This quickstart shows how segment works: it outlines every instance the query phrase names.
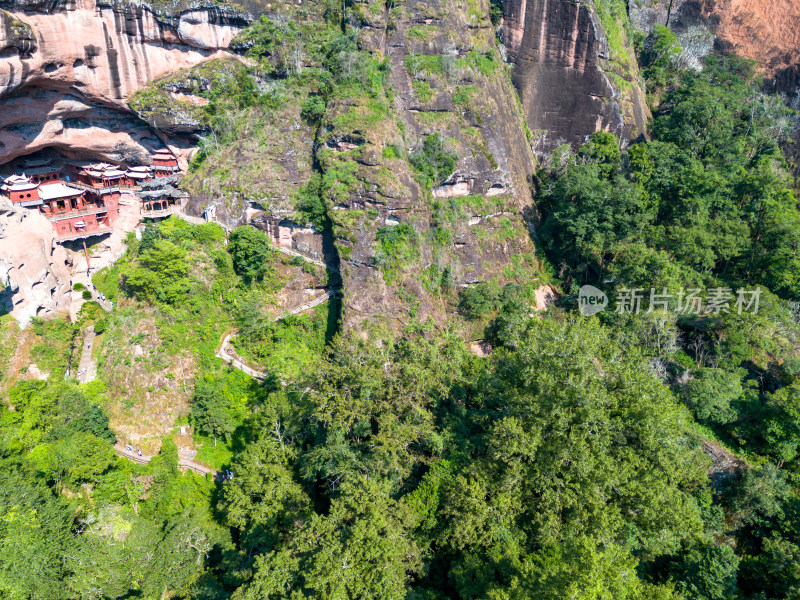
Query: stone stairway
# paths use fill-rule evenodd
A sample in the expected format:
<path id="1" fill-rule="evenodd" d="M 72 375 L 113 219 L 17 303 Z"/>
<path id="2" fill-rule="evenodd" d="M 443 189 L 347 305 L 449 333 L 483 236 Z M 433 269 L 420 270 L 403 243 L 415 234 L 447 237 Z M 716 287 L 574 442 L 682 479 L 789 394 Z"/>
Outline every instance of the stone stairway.
<path id="1" fill-rule="evenodd" d="M 235 334 L 228 333 L 223 338 L 220 345 L 215 354 L 219 358 L 239 370 L 259 381 L 264 381 L 267 375 L 247 365 L 243 357 L 239 356 L 235 351 L 230 343 Z"/>
<path id="2" fill-rule="evenodd" d="M 294 257 L 299 257 L 305 261 L 325 269 L 336 271 L 336 269 L 325 264 L 323 261 L 309 257 L 299 252 L 279 246 L 272 246 L 280 252 L 286 255 Z"/>
<path id="3" fill-rule="evenodd" d="M 339 295 L 341 290 L 335 289 L 332 290 L 328 290 L 321 296 L 306 304 L 301 305 L 287 312 L 282 314 L 274 319 L 274 322 L 279 321 L 290 315 L 298 314 L 309 310 L 326 302 L 331 298 Z"/>
<path id="4" fill-rule="evenodd" d="M 245 359 L 236 353 L 230 341 L 237 335 L 232 333 L 227 333 L 222 339 L 215 355 L 235 368 L 240 370 L 257 380 L 262 381 L 266 378 L 267 374 L 253 368 L 246 364 Z M 272 322 L 277 322 L 290 315 L 298 314 L 311 309 L 326 302 L 331 298 L 339 295 L 342 291 L 338 289 L 326 290 L 324 294 L 308 303 L 299 306 L 276 317 Z"/>
<path id="5" fill-rule="evenodd" d="M 89 326 L 86 330 L 83 340 L 81 354 L 77 376 L 79 383 L 87 383 L 96 379 L 96 361 L 93 360 L 92 356 L 95 338 L 95 331 L 93 326 Z"/>
<path id="6" fill-rule="evenodd" d="M 179 456 L 178 464 L 178 468 L 182 470 L 190 470 L 204 476 L 211 475 L 216 479 L 220 479 L 220 473 L 213 469 L 189 458 Z M 137 452 L 128 451 L 126 447 L 118 443 L 114 445 L 115 452 L 120 456 L 138 464 L 148 464 L 152 459 L 153 455 L 145 455 L 139 456 Z"/>

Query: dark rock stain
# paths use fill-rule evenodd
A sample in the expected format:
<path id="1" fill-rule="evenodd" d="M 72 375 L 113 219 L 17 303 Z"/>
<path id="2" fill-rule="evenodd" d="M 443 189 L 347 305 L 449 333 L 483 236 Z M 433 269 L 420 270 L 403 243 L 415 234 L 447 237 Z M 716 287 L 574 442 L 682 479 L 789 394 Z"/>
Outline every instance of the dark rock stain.
<path id="1" fill-rule="evenodd" d="M 538 150 L 547 152 L 562 142 L 576 147 L 583 143 L 588 135 L 600 128 L 609 130 L 618 135 L 622 134 L 624 125 L 620 110 L 614 99 L 615 91 L 600 67 L 598 57 L 608 56 L 604 41 L 597 37 L 593 16 L 584 5 L 566 0 L 508 0 L 504 5 L 504 21 L 503 40 L 508 52 L 508 58 L 514 65 L 512 80 L 520 94 L 528 122 L 532 130 L 546 131 L 546 138 Z"/>
<path id="2" fill-rule="evenodd" d="M 114 97 L 120 99 L 122 98 L 120 73 L 119 74 L 118 55 L 118 51 L 113 48 L 113 42 L 110 37 L 105 22 L 103 28 L 106 46 L 106 52 L 108 63 L 109 73 L 111 77 L 111 81 L 114 91 Z"/>

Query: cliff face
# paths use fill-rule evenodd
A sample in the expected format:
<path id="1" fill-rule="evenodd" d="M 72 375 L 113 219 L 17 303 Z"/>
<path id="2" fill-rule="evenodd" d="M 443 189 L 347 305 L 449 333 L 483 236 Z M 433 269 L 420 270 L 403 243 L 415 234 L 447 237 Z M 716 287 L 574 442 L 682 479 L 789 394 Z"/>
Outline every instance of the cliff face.
<path id="1" fill-rule="evenodd" d="M 698 59 L 713 49 L 727 51 L 756 60 L 770 88 L 793 99 L 800 84 L 800 0 L 659 0 L 642 4 L 636 0 L 629 0 L 629 12 L 633 25 L 648 33 L 655 23 L 667 26 L 677 34 L 687 60 Z"/>
<path id="2" fill-rule="evenodd" d="M 216 217 L 233 226 L 244 221 L 251 203 L 279 217 L 296 218 L 304 226 L 303 215 L 295 212 L 298 188 L 316 177 L 325 188 L 324 200 L 332 226 L 319 243 L 319 254 L 335 267 L 343 287 L 342 320 L 344 329 L 361 329 L 375 323 L 393 328 L 429 318 L 442 325 L 451 320 L 453 302 L 458 289 L 479 281 L 534 283 L 540 268 L 528 223 L 532 213 L 531 177 L 537 165 L 526 130 L 522 108 L 498 46 L 487 0 L 408 0 L 388 11 L 384 0 L 361 0 L 348 9 L 347 27 L 357 24 L 360 59 L 381 62 L 385 79 L 379 93 L 333 93 L 318 124 L 311 125 L 300 113 L 307 98 L 313 94 L 299 78 L 294 85 L 279 77 L 263 86 L 296 85 L 281 92 L 291 100 L 270 111 L 255 109 L 244 121 L 243 132 L 237 142 L 216 150 L 184 184 L 192 195 L 189 211 L 200 215 L 207 204 L 216 204 Z M 427 138 L 435 134 L 454 159 L 452 174 L 427 189 L 410 158 L 421 151 Z"/>
<path id="3" fill-rule="evenodd" d="M 383 14 L 370 9 L 375 2 L 362 2 L 362 44 L 373 52 L 384 52 L 389 60 L 397 125 L 378 129 L 361 149 L 360 186 L 333 218 L 345 222 L 349 214 L 360 213 L 351 236 L 338 238 L 344 283 L 343 326 L 357 329 L 369 322 L 407 323 L 412 316 L 447 322 L 448 298 L 442 295 L 441 281 L 447 277 L 455 290 L 479 281 L 530 282 L 538 266 L 528 226 L 533 201 L 530 180 L 536 165 L 530 142 L 526 139 L 524 117 L 516 93 L 507 76 L 488 13 L 488 2 L 446 2 L 408 0 L 394 27 L 390 29 Z M 433 187 L 431 199 L 420 186 L 407 160 L 381 160 L 379 149 L 403 139 L 412 153 L 433 133 L 447 140 L 457 157 L 454 173 L 443 183 Z M 391 279 L 376 263 L 376 232 L 390 223 L 411 223 L 419 236 L 419 261 Z M 323 138 L 329 143 L 357 137 L 359 132 L 333 126 Z M 442 57 L 443 73 L 431 72 L 413 65 L 426 62 L 418 57 Z M 337 115 L 350 107 L 334 107 L 329 123 L 338 123 Z M 378 219 L 363 215 L 363 209 L 378 208 Z M 446 229 L 449 239 L 443 242 L 436 237 Z M 389 183 L 385 176 L 386 168 L 395 175 Z M 379 15 L 364 22 L 366 14 Z"/>
<path id="4" fill-rule="evenodd" d="M 145 6 L 118 4 L 98 4 L 93 0 L 79 0 L 57 6 L 7 2 L 8 10 L 0 10 L 0 116 L 0 163 L 46 147 L 57 147 L 74 154 L 84 153 L 112 160 L 134 159 L 163 144 L 145 125 L 131 114 L 125 102 L 131 94 L 152 80 L 171 72 L 222 55 L 233 37 L 246 23 L 243 17 L 216 8 L 188 10 L 172 17 L 160 16 Z M 183 144 L 176 142 L 178 151 Z"/>
<path id="5" fill-rule="evenodd" d="M 192 148 L 192 140 L 154 130 L 132 112 L 127 103 L 131 95 L 149 82 L 177 70 L 215 58 L 233 56 L 224 50 L 248 21 L 242 16 L 227 9 L 178 6 L 171 11 L 119 2 L 98 3 L 93 0 L 39 2 L 28 0 L 0 0 L 0 172 L 6 172 L 1 165 L 21 155 L 52 147 L 68 157 L 84 158 L 91 157 L 114 161 L 148 162 L 151 150 L 168 144 L 184 162 Z M 24 325 L 34 316 L 47 316 L 70 310 L 73 276 L 83 276 L 87 267 L 80 245 L 70 249 L 54 242 L 52 225 L 35 210 L 18 209 L 0 206 L 0 312 L 9 311 Z M 117 220 L 114 233 L 92 248 L 94 269 L 116 259 L 122 249 L 124 235 L 139 222 L 138 199 L 124 205 L 123 218 Z"/>
<path id="6" fill-rule="evenodd" d="M 36 211 L 13 208 L 0 202 L 0 312 L 11 312 L 24 327 L 34 316 L 43 317 L 68 312 L 71 288 L 71 253 L 55 242 L 53 229 L 47 219 Z"/>
<path id="7" fill-rule="evenodd" d="M 610 52 L 600 21 L 591 4 L 566 0 L 508 0 L 503 3 L 502 37 L 508 59 L 514 66 L 512 73 L 514 83 L 520 94 L 529 126 L 541 138 L 537 150 L 547 151 L 562 143 L 570 143 L 574 148 L 583 143 L 592 132 L 599 130 L 609 131 L 624 139 L 632 139 L 646 131 L 647 109 L 636 77 L 635 64 L 626 65 L 629 75 L 609 62 Z M 616 86 L 612 83 L 612 78 L 621 83 Z"/>

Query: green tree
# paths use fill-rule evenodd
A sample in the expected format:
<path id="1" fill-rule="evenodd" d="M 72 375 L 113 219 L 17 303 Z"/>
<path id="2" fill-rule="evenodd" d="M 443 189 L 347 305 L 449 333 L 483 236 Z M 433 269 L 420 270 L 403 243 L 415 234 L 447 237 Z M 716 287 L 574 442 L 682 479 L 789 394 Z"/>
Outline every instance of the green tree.
<path id="1" fill-rule="evenodd" d="M 265 551 L 294 532 L 295 524 L 309 518 L 311 502 L 302 487 L 294 481 L 292 472 L 293 450 L 271 435 L 266 435 L 246 448 L 233 465 L 234 479 L 225 483 L 220 507 L 228 524 L 242 533 L 242 546 L 251 554 L 254 550 Z"/>
<path id="2" fill-rule="evenodd" d="M 549 188 L 545 191 L 542 206 L 547 215 L 540 233 L 548 248 L 561 260 L 587 278 L 600 278 L 605 270 L 605 266 L 611 252 L 620 243 L 637 235 L 652 217 L 647 211 L 641 195 L 635 186 L 619 175 L 612 180 L 603 176 L 600 166 L 595 164 L 583 164 L 572 167 Z"/>
<path id="3" fill-rule="evenodd" d="M 158 532 L 155 545 L 146 556 L 147 561 L 142 565 L 140 579 L 145 597 L 154 597 L 185 596 L 201 575 L 206 561 L 217 539 L 202 528 L 202 522 L 192 510 L 170 517 Z"/>
<path id="4" fill-rule="evenodd" d="M 19 465 L 9 461 L 4 461 L 0 466 L 4 475 L 0 480 L 0 595 L 11 600 L 28 600 L 32 598 L 51 599 L 56 600 L 68 597 L 63 581 L 67 574 L 63 557 L 72 551 L 72 517 L 67 506 L 29 472 Z"/>
<path id="5" fill-rule="evenodd" d="M 206 379 L 197 381 L 190 414 L 191 421 L 200 432 L 214 437 L 214 444 L 216 445 L 217 437 L 227 438 L 236 428 L 229 411 L 227 400 L 218 385 Z"/>
<path id="6" fill-rule="evenodd" d="M 139 240 L 138 251 L 140 253 L 146 251 L 151 250 L 157 240 L 163 237 L 160 232 L 158 227 L 151 223 L 146 223 L 142 235 L 140 242 Z"/>
<path id="7" fill-rule="evenodd" d="M 672 64 L 674 60 L 680 53 L 681 49 L 676 35 L 668 28 L 660 24 L 654 24 L 653 28 L 644 41 L 641 51 L 641 59 L 645 77 L 649 88 L 657 88 L 665 85 L 672 71 Z"/>
<path id="8" fill-rule="evenodd" d="M 792 383 L 791 385 L 780 389 L 769 396 L 766 405 L 766 428 L 765 437 L 768 445 L 765 450 L 774 456 L 780 461 L 791 461 L 797 456 L 800 445 L 800 383 Z"/>
<path id="9" fill-rule="evenodd" d="M 744 473 L 731 492 L 730 505 L 733 515 L 740 521 L 747 525 L 759 524 L 763 525 L 784 514 L 782 504 L 791 496 L 792 492 L 785 473 L 779 470 L 772 463 L 768 463 L 762 467 L 749 469 Z"/>
<path id="10" fill-rule="evenodd" d="M 512 600 L 521 600 L 529 598 L 579 598 L 583 600 L 639 599 L 660 600 L 675 599 L 679 597 L 671 587 L 649 585 L 641 581 L 636 574 L 636 559 L 624 548 L 616 545 L 598 546 L 589 538 L 581 538 L 559 546 L 549 547 L 524 559 L 519 574 L 513 578 L 509 586 L 499 586 L 488 593 L 487 597 L 493 599 L 508 598 Z"/>
<path id="11" fill-rule="evenodd" d="M 344 483 L 338 497 L 332 501 L 329 513 L 325 516 L 313 515 L 291 539 L 288 548 L 257 557 L 253 581 L 233 595 L 238 600 L 268 600 L 289 597 L 375 599 L 402 599 L 407 597 L 407 585 L 411 577 L 421 570 L 420 551 L 410 535 L 414 523 L 411 511 L 395 501 L 376 482 L 363 478 Z"/>
<path id="12" fill-rule="evenodd" d="M 96 482 L 104 472 L 116 462 L 116 456 L 112 446 L 107 440 L 103 440 L 85 432 L 76 434 L 52 446 L 50 463 L 52 472 L 59 480 L 62 476 L 72 485 L 84 482 Z"/>
<path id="13" fill-rule="evenodd" d="M 597 164 L 603 174 L 609 177 L 618 172 L 621 165 L 621 153 L 618 140 L 612 133 L 604 131 L 599 131 L 592 134 L 587 142 L 579 149 L 578 156 L 588 163 Z"/>
<path id="14" fill-rule="evenodd" d="M 133 294 L 144 300 L 171 304 L 175 304 L 185 299 L 191 288 L 191 282 L 188 276 L 189 270 L 189 265 L 186 260 L 186 251 L 167 239 L 157 239 L 153 243 L 151 248 L 143 251 L 138 258 L 138 264 L 125 274 L 124 283 Z"/>
<path id="15" fill-rule="evenodd" d="M 758 555 L 745 557 L 740 570 L 740 576 L 742 589 L 756 594 L 760 592 L 765 592 L 768 598 L 794 598 L 800 591 L 800 545 L 784 538 L 779 533 L 773 533 L 768 537 L 764 538 L 762 551 Z"/>
<path id="16" fill-rule="evenodd" d="M 260 282 L 267 276 L 273 272 L 274 251 L 266 234 L 250 226 L 241 226 L 230 233 L 228 249 L 232 257 L 235 271 L 248 284 Z"/>
<path id="17" fill-rule="evenodd" d="M 477 320 L 488 315 L 493 312 L 498 308 L 501 291 L 498 285 L 491 282 L 479 282 L 478 284 L 463 288 L 459 293 L 459 303 L 458 308 L 460 313 L 469 320 Z"/>
<path id="18" fill-rule="evenodd" d="M 730 546 L 724 545 L 705 545 L 701 544 L 688 549 L 683 556 L 681 564 L 676 570 L 675 576 L 678 581 L 677 588 L 688 597 L 698 600 L 726 600 L 736 597 L 737 589 L 737 573 L 740 561 Z"/>
<path id="19" fill-rule="evenodd" d="M 302 106 L 301 115 L 309 124 L 317 124 L 324 114 L 326 107 L 325 101 L 319 96 L 311 96 L 305 100 Z"/>
<path id="20" fill-rule="evenodd" d="M 108 417 L 100 406 L 90 403 L 84 394 L 74 387 L 64 386 L 57 386 L 48 390 L 48 393 L 57 395 L 57 404 L 58 416 L 53 425 L 52 436 L 58 438 L 67 437 L 75 433 L 88 433 L 98 438 L 111 442 L 115 441 L 116 437 L 109 427 Z"/>
<path id="21" fill-rule="evenodd" d="M 519 573 L 525 555 L 559 549 L 561 545 L 584 536 L 605 545 L 601 540 L 623 539 L 641 555 L 650 556 L 675 552 L 683 539 L 702 530 L 701 515 L 695 500 L 683 490 L 705 479 L 704 468 L 685 413 L 664 385 L 651 376 L 640 357 L 615 345 L 604 328 L 592 321 L 562 322 L 543 320 L 527 330 L 514 352 L 495 352 L 496 370 L 473 401 L 476 453 L 468 459 L 469 466 L 446 486 L 440 512 L 443 523 L 436 544 L 455 556 L 450 576 L 460 578 L 461 595 L 475 598 Z M 572 570 L 564 575 L 564 586 L 576 579 Z"/>
<path id="22" fill-rule="evenodd" d="M 306 433 L 314 436 L 315 444 L 304 453 L 299 462 L 300 472 L 307 481 L 323 484 L 333 493 L 347 479 L 359 476 L 390 481 L 398 485 L 433 457 L 440 456 L 444 441 L 435 424 L 433 411 L 438 398 L 445 396 L 468 356 L 462 342 L 450 339 L 431 342 L 420 336 L 410 336 L 395 343 L 385 339 L 380 345 L 348 335 L 334 341 L 331 348 L 333 359 L 323 363 L 314 379 L 315 393 L 308 407 Z"/>
<path id="23" fill-rule="evenodd" d="M 744 392 L 741 383 L 741 378 L 736 374 L 720 369 L 705 368 L 696 371 L 692 380 L 688 383 L 684 392 L 685 401 L 699 422 L 721 425 L 729 423 L 736 419 L 736 410 L 730 405 L 740 399 Z"/>

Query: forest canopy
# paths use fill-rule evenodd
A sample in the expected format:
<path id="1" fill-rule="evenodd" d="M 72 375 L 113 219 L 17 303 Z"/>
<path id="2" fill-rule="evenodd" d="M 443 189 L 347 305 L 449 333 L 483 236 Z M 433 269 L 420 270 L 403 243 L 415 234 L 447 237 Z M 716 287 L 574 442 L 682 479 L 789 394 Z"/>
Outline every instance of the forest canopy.
<path id="1" fill-rule="evenodd" d="M 666 28 L 657 27 L 638 47 L 653 111 L 650 135 L 622 148 L 614 134 L 599 130 L 578 148 L 558 147 L 535 174 L 535 240 L 559 301 L 535 312 L 528 284 L 485 279 L 463 287 L 441 284 L 453 321 L 411 318 L 399 328 L 341 329 L 336 301 L 300 316 L 284 313 L 278 293 L 286 282 L 330 291 L 349 273 L 277 252 L 269 236 L 252 227 L 193 226 L 172 217 L 129 237 L 124 257 L 93 280 L 118 305 L 115 312 L 82 313 L 80 324 L 35 319 L 33 356 L 49 374 L 40 380 L 20 372 L 8 383 L 0 420 L 0 595 L 15 600 L 129 599 L 264 600 L 292 599 L 471 600 L 792 600 L 800 597 L 800 319 L 790 303 L 800 295 L 800 221 L 793 172 L 781 149 L 795 116 L 778 98 L 764 94 L 752 62 L 730 55 L 706 57 L 700 70 L 678 65 L 679 43 Z M 389 61 L 363 50 L 345 14 L 351 3 L 324 2 L 316 25 L 263 17 L 238 36 L 235 49 L 247 56 L 229 87 L 214 87 L 203 109 L 221 144 L 232 144 L 239 132 L 227 128 L 229 112 L 287 101 L 286 90 L 303 89 L 300 117 L 321 129 L 328 103 L 360 99 L 377 114 L 390 114 Z M 133 462 L 114 453 L 126 434 L 112 427 L 114 369 L 146 374 L 146 326 L 159 331 L 150 353 L 169 365 L 170 393 L 186 395 L 185 418 L 217 476 L 181 472 L 177 430 L 163 437 L 153 460 Z M 759 310 L 680 314 L 674 303 L 641 313 L 608 310 L 588 318 L 577 313 L 576 294 L 587 283 L 614 297 L 623 289 L 760 289 Z M 328 170 L 314 172 L 294 196 L 296 213 L 340 242 L 348 234 L 343 219 L 334 224 L 332 207 L 350 192 L 356 166 L 323 148 Z M 423 257 L 422 237 L 412 224 L 385 221 L 376 231 L 369 267 L 390 293 L 406 266 Z M 434 132 L 412 152 L 390 145 L 382 150 L 394 160 L 406 160 L 426 194 L 453 174 L 458 158 L 445 138 Z M 126 353 L 100 379 L 83 385 L 72 376 L 80 328 L 90 322 Z M 220 340 L 238 332 L 231 352 L 265 366 L 255 378 L 222 362 Z M 444 71 L 448 57 L 410 54 L 412 67 Z M 214 149 L 209 141 L 194 161 L 198 170 Z M 148 399 L 160 392 L 154 384 L 140 391 Z M 476 51 L 484 70 L 498 66 Z M 464 341 L 480 338 L 480 352 Z M 396 15 L 392 1 L 379 10 Z M 503 11 L 492 1 L 495 22 Z"/>

